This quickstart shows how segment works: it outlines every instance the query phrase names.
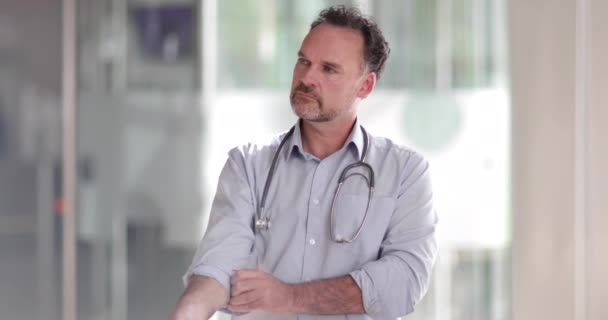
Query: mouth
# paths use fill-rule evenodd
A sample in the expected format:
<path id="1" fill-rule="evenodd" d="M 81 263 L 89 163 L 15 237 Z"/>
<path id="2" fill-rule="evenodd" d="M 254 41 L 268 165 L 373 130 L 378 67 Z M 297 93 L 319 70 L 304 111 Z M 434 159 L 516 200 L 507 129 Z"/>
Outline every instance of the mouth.
<path id="1" fill-rule="evenodd" d="M 294 94 L 294 96 L 299 96 L 306 99 L 311 100 L 317 101 L 317 98 L 315 96 L 304 93 L 300 91 L 296 91 Z"/>

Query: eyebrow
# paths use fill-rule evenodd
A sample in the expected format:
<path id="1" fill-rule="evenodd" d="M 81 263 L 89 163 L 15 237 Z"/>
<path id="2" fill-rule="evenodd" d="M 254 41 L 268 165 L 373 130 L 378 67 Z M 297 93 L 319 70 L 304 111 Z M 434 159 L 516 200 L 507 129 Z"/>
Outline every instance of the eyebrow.
<path id="1" fill-rule="evenodd" d="M 340 64 L 328 61 L 322 61 L 322 63 L 324 66 L 328 66 L 340 71 L 343 71 L 344 69 Z M 306 56 L 300 49 L 298 52 L 298 57 L 305 58 L 306 58 Z"/>

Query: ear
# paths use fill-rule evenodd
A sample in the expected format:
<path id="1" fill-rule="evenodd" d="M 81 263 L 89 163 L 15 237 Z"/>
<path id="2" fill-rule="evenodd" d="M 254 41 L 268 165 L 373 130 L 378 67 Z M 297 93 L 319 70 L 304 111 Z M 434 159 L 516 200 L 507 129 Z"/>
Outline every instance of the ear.
<path id="1" fill-rule="evenodd" d="M 357 96 L 358 97 L 362 99 L 366 98 L 373 90 L 375 86 L 377 80 L 377 76 L 375 72 L 367 72 L 363 77 Z"/>

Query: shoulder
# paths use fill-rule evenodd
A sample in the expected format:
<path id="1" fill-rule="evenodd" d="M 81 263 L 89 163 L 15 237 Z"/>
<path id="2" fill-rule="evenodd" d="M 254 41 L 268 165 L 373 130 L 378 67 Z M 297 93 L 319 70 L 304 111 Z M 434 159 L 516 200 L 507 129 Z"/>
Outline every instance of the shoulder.
<path id="1" fill-rule="evenodd" d="M 421 164 L 428 165 L 428 160 L 419 152 L 408 146 L 396 143 L 389 138 L 381 137 L 377 137 L 370 135 L 370 153 L 375 153 L 375 157 L 381 158 L 385 161 L 395 161 L 402 166 L 406 166 L 414 164 L 418 165 Z"/>
<path id="2" fill-rule="evenodd" d="M 285 131 L 269 137 L 259 139 L 255 141 L 251 141 L 235 147 L 231 149 L 228 153 L 229 158 L 233 160 L 250 162 L 261 158 L 265 159 L 269 157 L 272 157 L 277 150 L 281 142 L 284 138 L 288 131 Z"/>
<path id="3" fill-rule="evenodd" d="M 383 181 L 376 185 L 380 194 L 392 195 L 398 198 L 409 191 L 419 195 L 431 192 L 431 178 L 429 162 L 424 155 L 408 146 L 398 144 L 387 138 L 375 137 L 371 137 L 371 146 L 369 154 L 370 158 L 369 162 L 373 166 L 377 176 L 377 181 Z"/>
<path id="4" fill-rule="evenodd" d="M 381 137 L 371 137 L 370 141 L 369 162 L 374 168 L 378 177 L 376 181 L 383 181 L 383 183 L 390 187 L 382 192 L 389 194 L 392 192 L 402 193 L 412 185 L 418 185 L 425 188 L 430 188 L 430 169 L 429 162 L 424 155 L 410 147 L 396 143 L 390 139 Z"/>

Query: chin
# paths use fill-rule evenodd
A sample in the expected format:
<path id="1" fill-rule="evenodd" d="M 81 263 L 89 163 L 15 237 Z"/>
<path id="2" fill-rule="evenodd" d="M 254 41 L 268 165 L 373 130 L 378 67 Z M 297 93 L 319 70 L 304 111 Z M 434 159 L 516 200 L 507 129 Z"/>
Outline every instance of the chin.
<path id="1" fill-rule="evenodd" d="M 291 106 L 294 113 L 299 116 L 301 115 L 308 114 L 315 114 L 319 112 L 318 107 L 318 106 L 313 104 L 313 103 L 292 102 Z"/>
<path id="2" fill-rule="evenodd" d="M 309 112 L 298 112 L 298 111 L 294 109 L 294 113 L 301 119 L 312 122 L 327 122 L 332 120 L 335 118 L 331 115 L 323 114 L 316 112 L 313 113 Z"/>

